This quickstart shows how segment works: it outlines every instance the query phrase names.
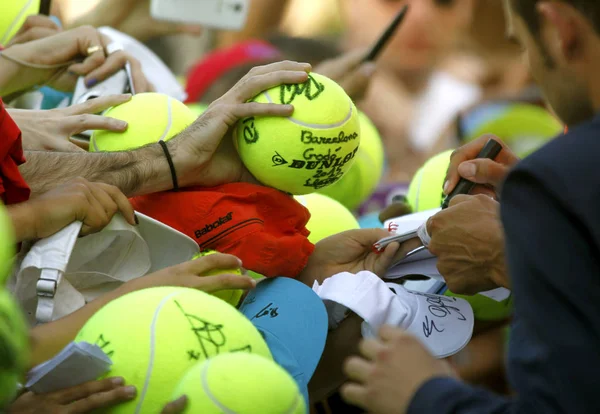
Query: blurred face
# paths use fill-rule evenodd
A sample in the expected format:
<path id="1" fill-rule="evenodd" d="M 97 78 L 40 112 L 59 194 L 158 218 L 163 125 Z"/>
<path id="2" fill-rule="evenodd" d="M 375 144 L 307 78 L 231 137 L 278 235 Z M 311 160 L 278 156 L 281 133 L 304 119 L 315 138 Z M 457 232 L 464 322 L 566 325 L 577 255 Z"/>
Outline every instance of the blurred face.
<path id="1" fill-rule="evenodd" d="M 560 119 L 568 125 L 575 125 L 592 118 L 595 113 L 590 95 L 589 87 L 585 80 L 580 62 L 569 61 L 561 47 L 564 43 L 560 33 L 554 30 L 551 23 L 543 25 L 545 27 L 538 36 L 533 36 L 523 18 L 515 12 L 511 2 L 516 0 L 504 0 L 507 24 L 507 35 L 514 41 L 521 45 L 523 56 L 530 69 L 531 74 L 544 93 L 546 100 Z M 570 37 L 571 42 L 576 39 Z"/>
<path id="2" fill-rule="evenodd" d="M 400 9 L 406 4 L 411 5 L 407 16 L 379 59 L 397 72 L 414 72 L 432 69 L 441 57 L 451 48 L 458 38 L 467 28 L 470 22 L 474 0 L 340 0 L 348 32 L 348 38 L 351 47 L 369 47 L 375 42 Z"/>

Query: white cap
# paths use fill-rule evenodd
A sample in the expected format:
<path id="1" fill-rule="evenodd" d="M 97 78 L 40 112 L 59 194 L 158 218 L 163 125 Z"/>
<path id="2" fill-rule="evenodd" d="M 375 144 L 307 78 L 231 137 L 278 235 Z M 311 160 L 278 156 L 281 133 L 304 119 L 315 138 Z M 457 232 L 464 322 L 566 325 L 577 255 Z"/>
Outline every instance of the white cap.
<path id="1" fill-rule="evenodd" d="M 444 358 L 457 353 L 467 345 L 472 335 L 474 320 L 473 310 L 468 302 L 463 299 L 410 291 L 397 284 L 383 282 L 379 277 L 370 272 L 363 271 L 357 274 L 341 273 L 325 280 L 320 287 L 316 281 L 313 290 L 325 301 L 331 301 L 346 307 L 364 319 L 362 331 L 365 338 L 374 335 L 379 328 L 385 324 L 399 327 L 417 337 L 436 358 Z"/>
<path id="2" fill-rule="evenodd" d="M 139 226 L 130 226 L 120 214 L 115 215 L 109 224 L 100 232 L 79 238 L 82 222 L 75 222 L 53 235 L 35 243 L 25 257 L 16 278 L 14 293 L 23 306 L 31 323 L 55 320 L 75 311 L 99 296 L 115 289 L 126 282 L 158 270 L 188 261 L 199 252 L 198 244 L 189 237 L 166 225 L 140 213 L 136 213 L 139 221 Z"/>

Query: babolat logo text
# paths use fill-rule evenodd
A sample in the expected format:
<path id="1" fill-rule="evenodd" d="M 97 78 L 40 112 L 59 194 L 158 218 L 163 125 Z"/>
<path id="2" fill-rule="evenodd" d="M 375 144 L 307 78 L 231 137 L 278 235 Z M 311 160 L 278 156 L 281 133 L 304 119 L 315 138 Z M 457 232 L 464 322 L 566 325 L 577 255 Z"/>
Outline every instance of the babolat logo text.
<path id="1" fill-rule="evenodd" d="M 356 140 L 358 137 L 358 133 L 356 132 L 346 135 L 346 133 L 342 131 L 335 137 L 328 137 L 318 136 L 314 135 L 312 131 L 306 130 L 302 130 L 301 135 L 301 142 L 305 144 L 336 144 L 348 142 L 352 140 Z"/>
<path id="2" fill-rule="evenodd" d="M 208 224 L 203 228 L 199 229 L 194 232 L 196 238 L 199 238 L 214 230 L 224 224 L 232 220 L 232 216 L 233 214 L 234 213 L 230 212 L 228 214 L 222 217 L 219 217 L 219 219 L 213 223 L 209 224 Z"/>

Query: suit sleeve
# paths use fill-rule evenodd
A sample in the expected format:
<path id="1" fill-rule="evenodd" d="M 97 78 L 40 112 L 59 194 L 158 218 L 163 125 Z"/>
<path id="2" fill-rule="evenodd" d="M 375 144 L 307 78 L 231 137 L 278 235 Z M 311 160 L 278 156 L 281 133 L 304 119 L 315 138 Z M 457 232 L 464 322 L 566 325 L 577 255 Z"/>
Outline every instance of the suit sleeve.
<path id="1" fill-rule="evenodd" d="M 501 204 L 502 216 L 506 237 L 506 247 L 515 303 L 515 316 L 512 328 L 509 351 L 509 378 L 515 394 L 514 398 L 506 399 L 451 379 L 433 379 L 422 386 L 411 402 L 408 413 L 468 414 L 505 413 L 549 414 L 560 413 L 598 413 L 600 408 L 596 374 L 600 368 L 600 255 L 588 228 L 569 208 L 568 200 L 561 200 L 560 179 L 545 173 L 544 180 L 538 179 L 524 168 L 511 173 L 505 185 Z"/>

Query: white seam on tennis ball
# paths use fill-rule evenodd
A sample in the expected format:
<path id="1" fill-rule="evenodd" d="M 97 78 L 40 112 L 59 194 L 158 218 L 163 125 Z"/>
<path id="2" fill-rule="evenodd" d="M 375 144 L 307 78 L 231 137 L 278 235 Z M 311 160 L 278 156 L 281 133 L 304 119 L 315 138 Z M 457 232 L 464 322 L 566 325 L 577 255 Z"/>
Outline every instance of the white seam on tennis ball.
<path id="1" fill-rule="evenodd" d="M 94 136 L 91 137 L 91 142 L 95 151 L 98 152 L 99 150 L 99 148 L 98 148 L 96 140 Z"/>
<path id="2" fill-rule="evenodd" d="M 299 395 L 301 394 L 296 393 L 295 398 L 290 408 L 283 414 L 294 414 L 300 403 L 299 397 L 300 398 L 304 398 Z"/>
<path id="3" fill-rule="evenodd" d="M 325 129 L 336 128 L 344 125 L 347 121 L 351 119 L 353 112 L 353 106 L 351 101 L 349 101 L 349 110 L 347 116 L 343 120 L 336 123 L 330 124 L 312 124 L 303 122 L 292 117 L 288 117 L 287 119 L 292 122 L 296 124 L 307 128 L 318 129 Z M 269 103 L 274 103 L 269 94 L 268 91 L 265 91 L 264 94 Z"/>
<path id="4" fill-rule="evenodd" d="M 225 406 L 211 393 L 207 377 L 208 373 L 208 369 L 211 363 L 210 359 L 205 362 L 205 363 L 201 372 L 201 377 L 202 387 L 207 396 L 211 401 L 218 408 L 225 414 L 236 414 L 236 412 L 230 409 Z"/>
<path id="5" fill-rule="evenodd" d="M 5 45 L 8 41 L 7 37 L 12 31 L 15 26 L 20 20 L 29 8 L 34 0 L 29 0 L 12 22 L 11 24 L 4 34 L 4 36 L 0 42 L 0 44 Z"/>
<path id="6" fill-rule="evenodd" d="M 171 104 L 172 98 L 168 96 L 167 102 L 168 116 L 167 123 L 166 127 L 158 141 L 164 141 L 165 138 L 170 130 L 172 126 L 173 121 L 172 118 L 172 102 Z"/>
<path id="7" fill-rule="evenodd" d="M 414 208 L 414 212 L 418 212 L 419 211 L 418 207 L 419 205 L 419 201 L 420 193 L 423 177 L 424 172 L 422 169 L 421 172 L 419 175 L 418 184 L 417 188 L 415 204 Z"/>
<path id="8" fill-rule="evenodd" d="M 153 369 L 153 365 L 154 359 L 156 338 L 155 337 L 155 328 L 158 317 L 161 310 L 165 303 L 173 297 L 182 293 L 181 291 L 176 291 L 162 299 L 155 311 L 153 317 L 150 327 L 150 359 L 147 370 L 143 388 L 140 394 L 139 400 L 135 410 L 135 414 L 139 414 L 145 398 L 150 381 Z"/>

